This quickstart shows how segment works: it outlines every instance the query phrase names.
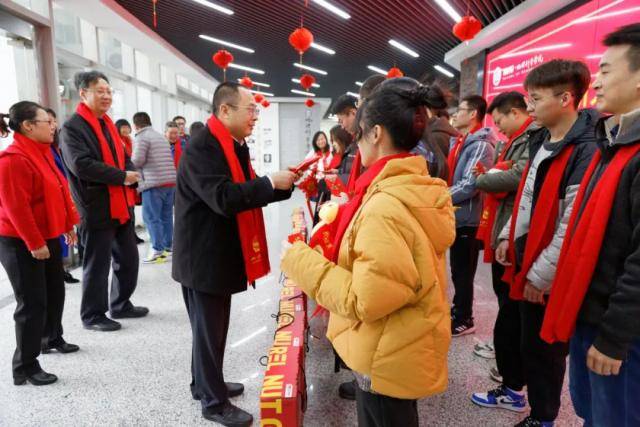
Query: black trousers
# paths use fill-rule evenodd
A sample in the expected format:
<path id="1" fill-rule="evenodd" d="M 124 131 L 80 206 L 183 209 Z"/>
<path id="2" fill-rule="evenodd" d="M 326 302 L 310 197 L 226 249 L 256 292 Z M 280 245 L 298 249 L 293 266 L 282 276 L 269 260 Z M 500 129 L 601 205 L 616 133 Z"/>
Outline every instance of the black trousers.
<path id="1" fill-rule="evenodd" d="M 81 318 L 84 324 L 90 324 L 103 318 L 109 309 L 112 313 L 129 310 L 132 306 L 130 299 L 137 285 L 139 262 L 139 255 L 135 239 L 134 226 L 132 220 L 124 224 L 104 229 L 91 229 L 87 227 L 81 227 L 81 239 L 84 247 L 83 266 L 83 293 L 81 303 Z M 108 280 L 111 267 L 113 271 L 110 298 L 109 298 Z"/>
<path id="2" fill-rule="evenodd" d="M 540 421 L 549 422 L 554 421 L 558 414 L 560 406 L 561 394 L 566 367 L 566 358 L 568 354 L 569 344 L 560 342 L 552 344 L 545 343 L 540 337 L 540 333 L 546 306 L 524 301 L 520 301 L 521 325 L 521 348 L 523 364 L 528 391 L 528 397 L 531 408 L 531 416 Z"/>
<path id="3" fill-rule="evenodd" d="M 50 256 L 48 260 L 35 260 L 22 239 L 8 237 L 0 237 L 0 262 L 5 269 L 12 286 L 17 304 L 14 316 L 15 324 L 16 346 L 12 364 L 14 377 L 34 374 L 41 369 L 37 358 L 40 353 L 42 344 L 54 345 L 62 340 L 62 319 L 65 296 L 64 272 L 59 238 L 47 240 Z"/>
<path id="4" fill-rule="evenodd" d="M 495 261 L 492 265 L 492 274 L 493 288 L 498 300 L 498 312 L 494 327 L 494 344 L 498 371 L 503 378 L 503 384 L 513 390 L 520 391 L 526 385 L 520 345 L 521 334 L 520 303 L 509 298 L 510 285 L 502 280 L 505 268 Z"/>
<path id="5" fill-rule="evenodd" d="M 400 399 L 382 395 L 362 391 L 357 385 L 356 392 L 358 427 L 394 427 L 398 426 L 407 427 L 415 427 L 419 426 L 419 419 L 416 400 Z"/>
<path id="6" fill-rule="evenodd" d="M 481 242 L 476 239 L 477 227 L 460 227 L 456 229 L 456 238 L 450 250 L 450 260 L 452 279 L 454 285 L 455 293 L 453 300 L 454 310 L 455 317 L 459 320 L 465 320 L 473 318 L 474 281 L 478 263 L 479 254 L 481 247 Z"/>
<path id="7" fill-rule="evenodd" d="M 231 300 L 231 295 L 218 296 L 197 291 L 182 286 L 183 296 L 189 317 L 192 330 L 192 360 L 191 371 L 192 375 L 191 390 L 193 397 L 200 400 L 202 407 L 214 412 L 228 401 L 228 392 L 224 380 L 223 367 L 225 350 L 230 318 Z"/>

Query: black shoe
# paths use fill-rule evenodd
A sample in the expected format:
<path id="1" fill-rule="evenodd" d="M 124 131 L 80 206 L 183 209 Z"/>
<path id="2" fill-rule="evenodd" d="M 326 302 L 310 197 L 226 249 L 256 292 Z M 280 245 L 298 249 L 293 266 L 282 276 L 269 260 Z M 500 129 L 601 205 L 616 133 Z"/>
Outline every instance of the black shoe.
<path id="1" fill-rule="evenodd" d="M 251 425 L 253 421 L 253 416 L 247 412 L 227 402 L 221 412 L 214 413 L 206 409 L 202 409 L 202 414 L 205 419 L 216 422 L 228 427 L 247 427 Z"/>
<path id="2" fill-rule="evenodd" d="M 136 244 L 141 244 L 145 242 L 143 239 L 136 235 L 135 237 L 136 241 Z"/>
<path id="3" fill-rule="evenodd" d="M 69 344 L 62 339 L 54 345 L 44 346 L 42 347 L 41 351 L 43 354 L 47 354 L 51 353 L 54 349 L 63 354 L 71 353 L 79 351 L 80 347 L 74 344 Z"/>
<path id="4" fill-rule="evenodd" d="M 457 337 L 465 335 L 475 333 L 475 327 L 474 323 L 473 318 L 463 320 L 458 320 L 456 319 L 452 320 L 452 336 Z"/>
<path id="5" fill-rule="evenodd" d="M 129 309 L 121 312 L 112 312 L 111 317 L 115 319 L 132 318 L 138 318 L 145 317 L 149 313 L 149 309 L 141 306 L 137 307 L 134 306 Z"/>
<path id="6" fill-rule="evenodd" d="M 242 395 L 244 391 L 244 385 L 240 383 L 236 383 L 226 382 L 225 384 L 228 391 L 228 394 L 229 398 L 237 397 L 238 396 Z"/>
<path id="7" fill-rule="evenodd" d="M 99 320 L 83 325 L 85 329 L 97 331 L 106 332 L 115 331 L 121 329 L 121 325 L 120 323 L 110 319 L 105 316 L 105 317 Z"/>
<path id="8" fill-rule="evenodd" d="M 340 398 L 347 400 L 356 400 L 356 389 L 357 385 L 355 380 L 351 381 L 340 384 L 339 389 L 339 394 Z"/>
<path id="9" fill-rule="evenodd" d="M 514 426 L 517 427 L 553 427 L 554 423 L 552 422 L 544 422 L 537 420 L 530 416 L 528 416 L 523 420 L 519 423 Z"/>
<path id="10" fill-rule="evenodd" d="M 72 273 L 66 272 L 65 272 L 64 275 L 64 281 L 65 283 L 74 284 L 81 282 L 70 274 Z"/>
<path id="11" fill-rule="evenodd" d="M 38 386 L 48 385 L 53 383 L 58 380 L 57 376 L 48 373 L 42 370 L 36 373 L 31 375 L 19 376 L 14 376 L 14 385 L 18 386 L 26 384 L 27 381 L 33 385 Z"/>

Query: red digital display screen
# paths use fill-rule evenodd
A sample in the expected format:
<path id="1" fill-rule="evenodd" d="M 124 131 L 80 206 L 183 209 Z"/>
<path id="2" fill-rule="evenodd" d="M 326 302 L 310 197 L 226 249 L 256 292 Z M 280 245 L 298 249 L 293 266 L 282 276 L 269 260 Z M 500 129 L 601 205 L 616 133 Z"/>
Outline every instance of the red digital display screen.
<path id="1" fill-rule="evenodd" d="M 486 59 L 484 90 L 484 96 L 488 103 L 499 93 L 513 90 L 524 92 L 523 83 L 529 71 L 542 63 L 559 58 L 585 61 L 591 71 L 593 80 L 598 70 L 599 61 L 605 49 L 601 42 L 604 36 L 624 25 L 640 22 L 640 0 L 593 0 L 537 28 L 489 53 Z M 594 92 L 591 89 L 581 102 L 580 108 L 595 106 Z"/>

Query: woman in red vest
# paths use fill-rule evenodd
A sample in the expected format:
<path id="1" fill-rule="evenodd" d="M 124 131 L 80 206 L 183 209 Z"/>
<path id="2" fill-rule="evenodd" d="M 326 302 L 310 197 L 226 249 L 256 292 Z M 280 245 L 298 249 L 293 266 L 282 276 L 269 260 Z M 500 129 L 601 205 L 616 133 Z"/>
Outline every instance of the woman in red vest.
<path id="1" fill-rule="evenodd" d="M 13 143 L 0 154 L 0 260 L 12 284 L 17 304 L 15 314 L 17 347 L 13 359 L 13 376 L 15 385 L 22 385 L 28 381 L 34 385 L 47 385 L 56 381 L 57 377 L 44 371 L 37 360 L 43 346 L 56 349 L 60 353 L 78 352 L 79 346 L 66 343 L 62 336 L 62 317 L 65 297 L 64 274 L 59 236 L 64 235 L 67 244 L 74 244 L 78 241 L 73 227 L 80 221 L 64 177 L 57 168 L 50 147 L 54 140 L 55 125 L 43 108 L 34 102 L 24 101 L 13 105 L 8 114 L 0 114 L 0 136 L 7 137 L 10 129 L 14 131 Z"/>

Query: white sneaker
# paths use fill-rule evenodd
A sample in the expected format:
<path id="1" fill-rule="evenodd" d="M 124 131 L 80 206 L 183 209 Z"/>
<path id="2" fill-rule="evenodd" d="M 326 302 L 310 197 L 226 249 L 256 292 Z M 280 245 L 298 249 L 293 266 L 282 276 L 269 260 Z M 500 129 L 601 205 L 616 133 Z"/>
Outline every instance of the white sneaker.
<path id="1" fill-rule="evenodd" d="M 160 252 L 152 251 L 143 261 L 144 264 L 154 264 L 163 263 L 167 260 L 166 259 L 163 252 Z"/>
<path id="2" fill-rule="evenodd" d="M 162 253 L 162 255 L 166 258 L 171 258 L 172 256 L 172 250 L 170 249 L 165 249 Z"/>
<path id="3" fill-rule="evenodd" d="M 487 359 L 495 359 L 495 349 L 492 343 L 486 342 L 488 343 L 479 343 L 475 345 L 474 350 L 474 354 L 480 357 Z"/>

